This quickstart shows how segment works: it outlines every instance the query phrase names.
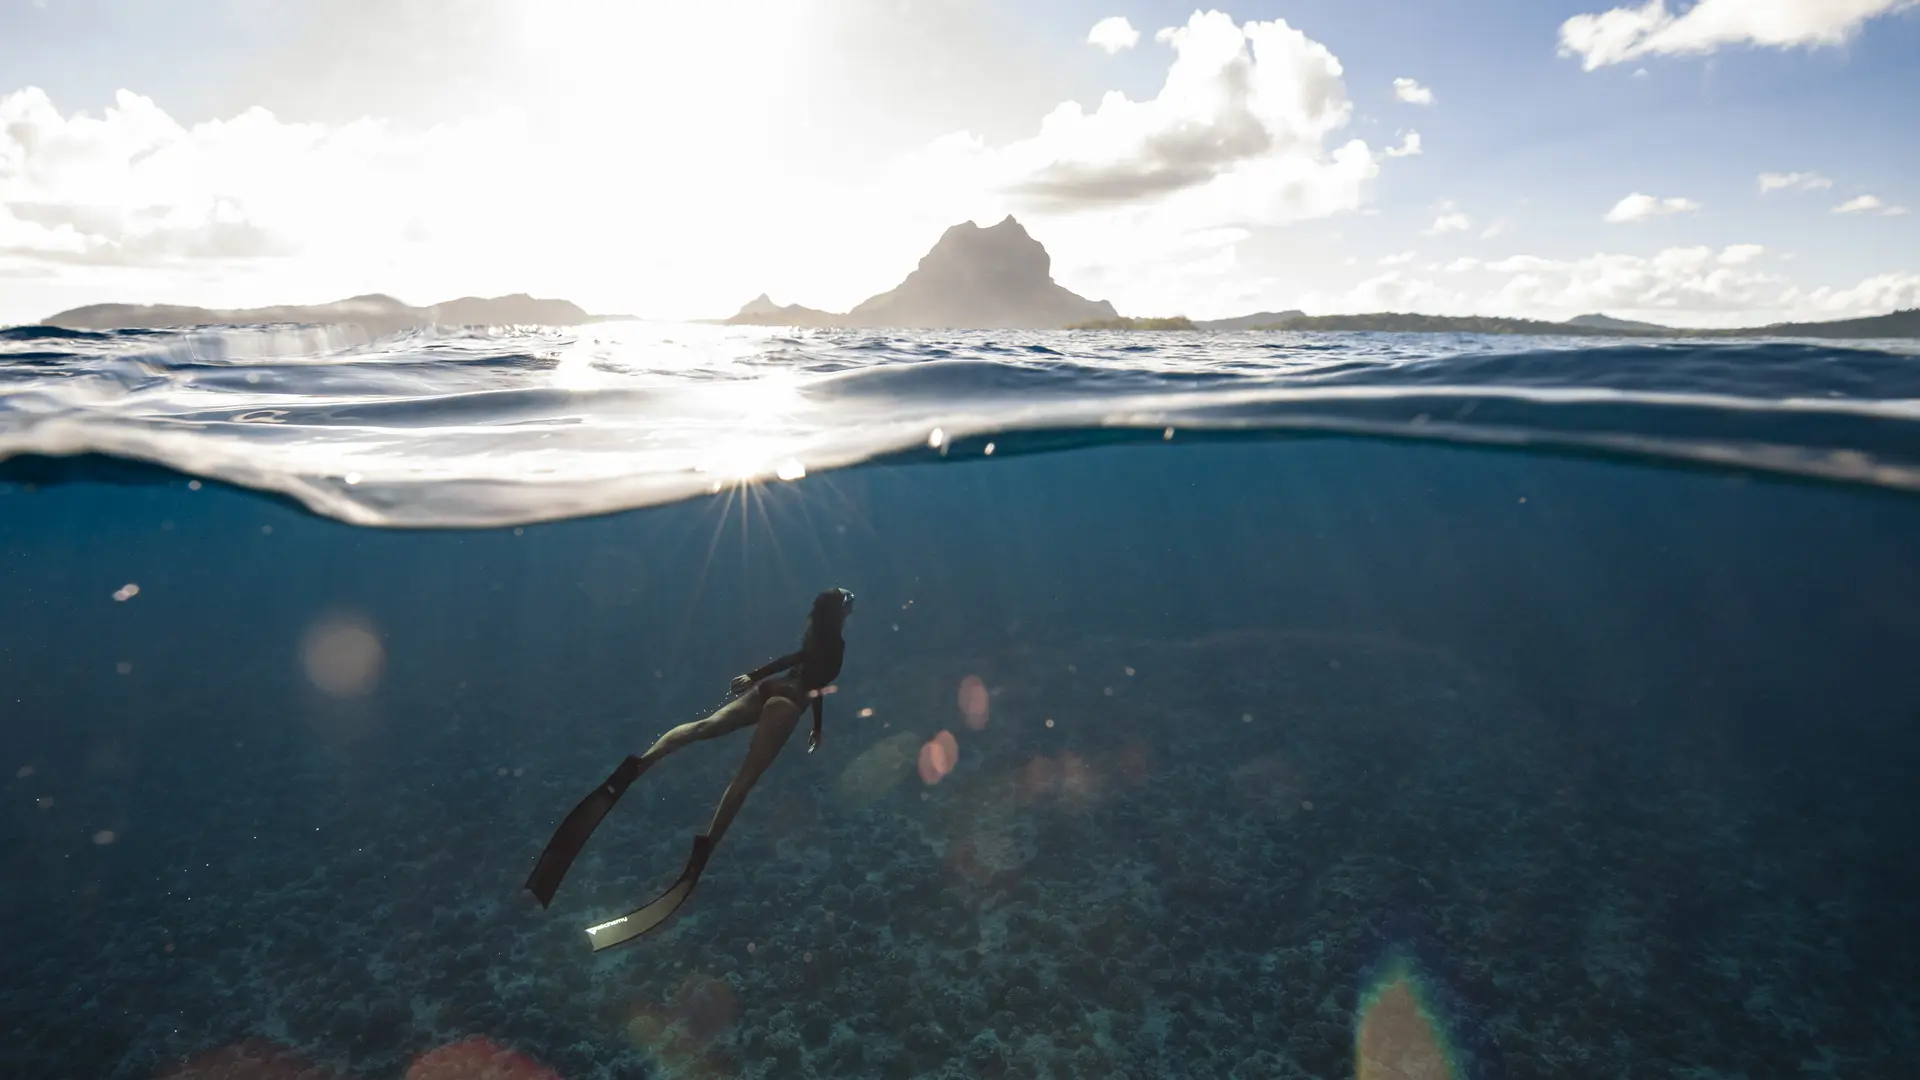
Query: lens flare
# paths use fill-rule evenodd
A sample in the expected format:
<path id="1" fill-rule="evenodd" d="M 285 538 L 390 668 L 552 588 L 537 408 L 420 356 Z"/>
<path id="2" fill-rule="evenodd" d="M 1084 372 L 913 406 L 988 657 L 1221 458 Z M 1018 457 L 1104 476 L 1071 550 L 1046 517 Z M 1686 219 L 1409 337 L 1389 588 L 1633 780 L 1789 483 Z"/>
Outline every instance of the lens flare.
<path id="1" fill-rule="evenodd" d="M 1455 1080 L 1462 1076 L 1440 1026 L 1419 987 L 1417 977 L 1409 963 L 1398 962 L 1388 965 L 1359 1006 L 1361 1018 L 1355 1038 L 1356 1080 Z"/>
<path id="2" fill-rule="evenodd" d="M 958 753 L 957 741 L 949 731 L 943 729 L 937 735 L 922 746 L 918 759 L 918 769 L 921 780 L 929 786 L 938 784 L 950 773 L 957 763 Z"/>
<path id="3" fill-rule="evenodd" d="M 988 726 L 989 693 L 983 681 L 976 675 L 968 675 L 961 681 L 958 691 L 958 706 L 968 727 L 975 731 L 982 731 Z"/>
<path id="4" fill-rule="evenodd" d="M 363 696 L 375 688 L 383 672 L 385 661 L 384 648 L 375 629 L 362 619 L 350 616 L 330 616 L 315 624 L 302 643 L 302 662 L 309 680 L 320 690 L 334 697 L 347 698 Z"/>

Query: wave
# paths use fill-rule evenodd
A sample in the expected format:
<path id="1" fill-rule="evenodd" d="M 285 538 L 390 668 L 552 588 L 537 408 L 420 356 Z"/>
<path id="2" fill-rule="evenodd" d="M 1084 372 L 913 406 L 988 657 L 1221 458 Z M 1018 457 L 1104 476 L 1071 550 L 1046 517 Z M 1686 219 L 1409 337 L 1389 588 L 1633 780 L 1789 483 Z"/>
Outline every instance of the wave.
<path id="1" fill-rule="evenodd" d="M 314 512 L 357 524 L 390 527 L 490 527 L 607 513 L 856 465 L 1000 457 L 1116 443 L 1328 435 L 1427 440 L 1731 468 L 1920 492 L 1920 359 L 1910 346 L 1760 341 L 1597 344 L 1591 339 L 1382 334 L 790 331 L 632 322 L 591 327 L 588 332 L 411 332 L 373 341 L 334 328 L 289 326 L 100 333 L 27 327 L 0 333 L 0 479 L 131 481 L 182 473 L 285 496 Z"/>

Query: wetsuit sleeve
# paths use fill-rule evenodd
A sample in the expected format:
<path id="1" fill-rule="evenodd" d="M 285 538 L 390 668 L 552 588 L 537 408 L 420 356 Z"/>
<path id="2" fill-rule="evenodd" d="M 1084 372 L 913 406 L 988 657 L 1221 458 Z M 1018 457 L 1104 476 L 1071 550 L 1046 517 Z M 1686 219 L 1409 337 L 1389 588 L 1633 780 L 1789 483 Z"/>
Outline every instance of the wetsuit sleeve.
<path id="1" fill-rule="evenodd" d="M 730 688 L 736 693 L 742 692 L 751 685 L 778 672 L 792 668 L 800 661 L 802 653 L 796 652 L 777 659 L 747 674 L 735 677 Z"/>

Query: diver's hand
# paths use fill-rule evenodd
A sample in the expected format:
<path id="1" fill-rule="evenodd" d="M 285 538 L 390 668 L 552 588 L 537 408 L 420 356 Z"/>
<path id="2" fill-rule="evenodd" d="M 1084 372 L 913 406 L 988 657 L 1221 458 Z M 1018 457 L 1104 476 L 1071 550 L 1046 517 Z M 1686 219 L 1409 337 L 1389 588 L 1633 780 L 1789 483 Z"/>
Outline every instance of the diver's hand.
<path id="1" fill-rule="evenodd" d="M 745 693 L 753 684 L 753 677 L 749 674 L 744 674 L 735 677 L 731 682 L 730 693 L 735 694 Z"/>

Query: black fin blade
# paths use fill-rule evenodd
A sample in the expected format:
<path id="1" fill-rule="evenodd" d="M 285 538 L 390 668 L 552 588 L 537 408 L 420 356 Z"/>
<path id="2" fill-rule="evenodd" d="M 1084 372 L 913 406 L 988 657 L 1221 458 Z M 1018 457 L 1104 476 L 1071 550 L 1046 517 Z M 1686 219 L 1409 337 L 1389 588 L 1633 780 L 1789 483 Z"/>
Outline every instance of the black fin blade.
<path id="1" fill-rule="evenodd" d="M 563 878 L 593 832 L 629 786 L 644 770 L 638 757 L 629 755 L 603 783 L 581 801 L 560 824 L 541 855 L 524 887 L 536 897 L 543 909 L 549 905 Z"/>

